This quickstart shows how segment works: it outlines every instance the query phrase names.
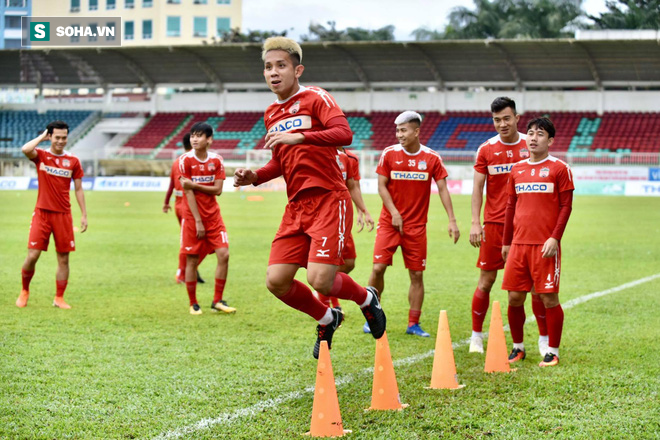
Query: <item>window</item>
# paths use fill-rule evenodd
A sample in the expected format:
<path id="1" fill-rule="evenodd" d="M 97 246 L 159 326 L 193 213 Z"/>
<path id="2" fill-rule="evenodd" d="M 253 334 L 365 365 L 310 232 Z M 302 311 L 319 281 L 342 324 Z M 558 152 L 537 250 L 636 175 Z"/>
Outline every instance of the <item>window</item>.
<path id="1" fill-rule="evenodd" d="M 26 0 L 6 0 L 6 7 L 11 8 L 22 8 L 26 7 Z"/>
<path id="2" fill-rule="evenodd" d="M 98 10 L 98 0 L 89 0 L 89 10 L 91 11 Z"/>
<path id="3" fill-rule="evenodd" d="M 143 20 L 142 25 L 142 38 L 145 39 L 151 39 L 152 37 L 152 20 Z"/>
<path id="4" fill-rule="evenodd" d="M 134 38 L 134 22 L 132 21 L 126 21 L 125 24 L 125 28 L 124 39 L 127 40 L 133 40 Z"/>
<path id="5" fill-rule="evenodd" d="M 220 5 L 229 5 L 231 4 L 231 0 L 217 0 L 217 4 Z"/>
<path id="6" fill-rule="evenodd" d="M 167 0 L 167 3 L 170 4 L 181 4 L 181 0 Z"/>
<path id="7" fill-rule="evenodd" d="M 226 17 L 217 17 L 216 24 L 217 32 L 216 37 L 220 37 L 226 32 L 230 31 L 231 27 L 230 26 L 230 18 Z"/>
<path id="8" fill-rule="evenodd" d="M 167 16 L 167 34 L 165 34 L 169 37 L 179 37 L 181 33 L 181 18 L 178 16 Z"/>
<path id="9" fill-rule="evenodd" d="M 106 0 L 106 9 L 108 10 L 112 10 L 116 8 L 116 0 Z"/>
<path id="10" fill-rule="evenodd" d="M 19 39 L 5 39 L 5 49 L 19 49 L 22 47 L 21 44 L 21 40 Z"/>
<path id="11" fill-rule="evenodd" d="M 71 0 L 71 5 L 70 12 L 79 12 L 80 10 L 80 0 Z"/>
<path id="12" fill-rule="evenodd" d="M 153 0 L 143 0 L 143 2 L 142 6 L 145 8 L 151 8 L 153 5 Z"/>
<path id="13" fill-rule="evenodd" d="M 97 30 L 98 23 L 90 23 L 89 26 L 94 34 L 98 31 Z M 96 42 L 97 40 L 97 36 L 95 35 L 89 35 L 88 37 L 88 41 L 91 42 Z"/>
<path id="14" fill-rule="evenodd" d="M 205 17 L 194 17 L 194 24 L 193 29 L 194 27 L 193 36 L 196 37 L 207 37 L 207 18 Z"/>
<path id="15" fill-rule="evenodd" d="M 194 0 L 194 4 L 197 4 L 204 5 L 208 4 L 208 0 Z"/>
<path id="16" fill-rule="evenodd" d="M 115 40 L 115 32 L 112 32 L 112 34 L 106 34 L 106 41 L 111 41 Z M 115 30 L 116 26 L 115 22 L 107 22 L 106 25 L 109 28 Z"/>
<path id="17" fill-rule="evenodd" d="M 80 37 L 78 34 L 74 33 L 70 38 L 70 42 L 73 43 L 77 43 L 80 41 Z M 75 29 L 82 27 L 78 24 L 70 24 L 72 25 L 69 25 Z"/>
<path id="18" fill-rule="evenodd" d="M 135 5 L 134 4 L 134 0 L 125 0 L 125 8 L 128 9 L 133 9 Z"/>
<path id="19" fill-rule="evenodd" d="M 8 29 L 20 29 L 21 27 L 21 17 L 19 16 L 5 16 L 5 28 Z"/>

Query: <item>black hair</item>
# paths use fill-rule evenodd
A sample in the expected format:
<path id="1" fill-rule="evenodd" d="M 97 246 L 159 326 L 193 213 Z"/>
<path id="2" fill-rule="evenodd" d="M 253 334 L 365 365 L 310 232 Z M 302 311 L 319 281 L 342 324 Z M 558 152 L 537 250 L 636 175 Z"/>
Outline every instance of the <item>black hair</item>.
<path id="1" fill-rule="evenodd" d="M 421 127 L 421 120 L 417 118 L 407 121 L 406 123 L 416 124 L 418 126 L 416 127 Z"/>
<path id="2" fill-rule="evenodd" d="M 295 53 L 289 53 L 290 58 L 292 62 L 294 68 L 301 64 L 301 60 L 299 54 Z"/>
<path id="3" fill-rule="evenodd" d="M 516 106 L 515 101 L 508 97 L 497 97 L 491 104 L 491 112 L 496 113 L 501 111 L 507 108 L 507 107 L 512 109 L 514 114 L 516 114 Z"/>
<path id="4" fill-rule="evenodd" d="M 191 134 L 189 133 L 185 133 L 183 137 L 182 141 L 185 151 L 190 151 L 192 148 L 192 146 L 190 142 L 190 138 Z"/>
<path id="5" fill-rule="evenodd" d="M 66 129 L 68 135 L 69 130 L 69 126 L 64 122 L 60 120 L 50 122 L 47 126 L 47 133 L 52 135 L 54 129 Z"/>
<path id="6" fill-rule="evenodd" d="M 550 119 L 546 117 L 541 117 L 530 120 L 527 125 L 527 132 L 534 126 L 538 129 L 545 130 L 548 134 L 550 138 L 554 138 L 556 131 L 554 125 Z"/>
<path id="7" fill-rule="evenodd" d="M 207 137 L 212 137 L 213 135 L 213 128 L 208 124 L 204 122 L 197 122 L 192 126 L 190 130 L 190 134 L 203 134 Z"/>

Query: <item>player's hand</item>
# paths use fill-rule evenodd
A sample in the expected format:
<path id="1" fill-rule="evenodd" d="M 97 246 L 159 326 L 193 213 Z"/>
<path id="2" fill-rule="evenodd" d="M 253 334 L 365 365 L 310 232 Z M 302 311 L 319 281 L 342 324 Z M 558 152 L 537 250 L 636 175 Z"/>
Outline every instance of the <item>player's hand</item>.
<path id="1" fill-rule="evenodd" d="M 509 245 L 507 246 L 502 246 L 502 257 L 504 262 L 506 263 L 508 255 L 509 255 L 510 249 L 511 246 Z"/>
<path id="2" fill-rule="evenodd" d="M 82 216 L 81 219 L 81 226 L 80 230 L 82 234 L 83 233 L 87 230 L 88 224 L 86 216 Z"/>
<path id="3" fill-rule="evenodd" d="M 553 257 L 557 254 L 559 243 L 557 239 L 550 237 L 544 244 L 541 251 L 542 251 L 542 257 L 545 258 L 549 258 Z"/>
<path id="4" fill-rule="evenodd" d="M 456 244 L 460 237 L 460 232 L 457 225 L 456 220 L 450 220 L 448 228 L 448 232 L 450 239 L 452 236 L 454 240 L 454 244 Z"/>
<path id="5" fill-rule="evenodd" d="M 478 248 L 479 248 L 483 237 L 483 229 L 481 225 L 482 224 L 472 224 L 470 231 L 470 238 L 469 236 L 470 243 L 473 247 Z"/>
<path id="6" fill-rule="evenodd" d="M 239 168 L 235 170 L 234 178 L 234 182 L 233 186 L 236 187 L 250 185 L 257 181 L 258 177 L 257 173 L 253 171 L 248 169 Z"/>
<path id="7" fill-rule="evenodd" d="M 40 142 L 48 139 L 49 137 L 48 131 L 47 129 L 43 131 L 39 137 L 40 141 Z"/>
<path id="8" fill-rule="evenodd" d="M 300 133 L 271 132 L 265 136 L 266 143 L 263 148 L 266 149 L 271 149 L 277 145 L 282 144 L 290 145 L 294 145 L 302 143 L 305 139 L 304 134 Z"/>
<path id="9" fill-rule="evenodd" d="M 190 190 L 194 189 L 193 187 L 193 183 L 191 180 L 184 177 L 180 177 L 180 182 L 184 190 Z"/>
<path id="10" fill-rule="evenodd" d="M 375 224 L 373 219 L 368 211 L 365 211 L 365 221 L 369 228 L 368 227 L 368 232 L 369 232 L 373 231 Z"/>
<path id="11" fill-rule="evenodd" d="M 195 225 L 196 223 L 196 237 L 201 239 L 201 238 L 205 236 L 205 229 L 202 220 L 200 219 L 201 220 L 196 220 Z"/>
<path id="12" fill-rule="evenodd" d="M 362 211 L 358 210 L 357 223 L 358 228 L 357 231 L 358 233 L 362 231 L 364 227 L 364 214 Z"/>
<path id="13" fill-rule="evenodd" d="M 167 214 L 169 210 L 170 211 L 171 210 L 171 206 L 168 204 L 164 204 L 162 210 L 163 212 Z"/>
<path id="14" fill-rule="evenodd" d="M 397 212 L 393 214 L 392 215 L 392 225 L 395 229 L 399 231 L 402 236 L 403 234 L 403 220 L 401 214 Z"/>

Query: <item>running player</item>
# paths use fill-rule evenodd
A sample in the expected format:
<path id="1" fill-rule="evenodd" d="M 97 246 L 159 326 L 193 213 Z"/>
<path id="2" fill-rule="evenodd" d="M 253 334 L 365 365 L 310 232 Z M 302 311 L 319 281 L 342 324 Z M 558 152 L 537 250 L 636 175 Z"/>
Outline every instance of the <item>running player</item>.
<path id="1" fill-rule="evenodd" d="M 492 120 L 498 135 L 485 142 L 479 147 L 474 168 L 474 179 L 471 208 L 472 214 L 472 224 L 470 232 L 470 243 L 480 251 L 476 266 L 480 269 L 478 284 L 472 298 L 472 333 L 469 351 L 483 353 L 483 323 L 490 304 L 490 292 L 497 276 L 497 271 L 504 268 L 501 250 L 502 236 L 507 197 L 506 186 L 510 170 L 513 164 L 529 157 L 526 141 L 526 135 L 518 132 L 517 125 L 521 116 L 516 112 L 516 102 L 507 97 L 498 97 L 491 103 Z M 543 356 L 547 350 L 548 338 L 545 317 L 545 308 L 539 296 L 532 291 L 532 307 L 539 329 L 539 351 Z M 486 189 L 486 202 L 484 210 L 484 221 L 482 226 L 480 213 L 483 200 L 484 185 Z"/>
<path id="2" fill-rule="evenodd" d="M 427 244 L 426 228 L 431 192 L 431 179 L 435 180 L 442 203 L 449 219 L 448 232 L 456 244 L 460 236 L 446 182 L 447 172 L 438 153 L 420 143 L 419 136 L 422 117 L 414 111 L 405 111 L 396 118 L 396 135 L 400 143 L 386 148 L 382 154 L 377 168 L 379 193 L 384 203 L 378 223 L 374 248 L 373 267 L 368 284 L 373 286 L 382 294 L 384 287 L 384 276 L 387 266 L 392 265 L 392 258 L 397 248 L 401 247 L 405 265 L 408 270 L 411 282 L 408 296 L 410 305 L 407 334 L 425 337 L 431 336 L 422 329 L 419 323 L 424 296 L 423 272 L 426 268 Z M 362 331 L 366 333 L 372 330 L 366 322 Z"/>
<path id="3" fill-rule="evenodd" d="M 502 255 L 506 263 L 502 288 L 508 291 L 509 298 L 508 317 L 514 347 L 509 357 L 510 364 L 522 360 L 526 357 L 523 341 L 523 331 L 525 319 L 524 303 L 527 293 L 534 289 L 540 296 L 545 307 L 549 341 L 549 346 L 539 366 L 544 367 L 557 365 L 559 361 L 559 349 L 563 327 L 564 315 L 558 296 L 561 267 L 561 253 L 560 242 L 571 213 L 574 187 L 571 171 L 568 164 L 548 154 L 554 140 L 555 128 L 548 118 L 543 117 L 531 120 L 527 126 L 527 142 L 531 157 L 515 164 L 512 168 L 507 186 L 508 193 L 503 240 Z"/>
<path id="4" fill-rule="evenodd" d="M 17 307 L 26 307 L 29 297 L 29 285 L 35 271 L 36 264 L 42 251 L 47 251 L 51 233 L 54 238 L 57 257 L 56 290 L 53 306 L 63 309 L 72 308 L 63 299 L 69 276 L 69 253 L 76 250 L 69 193 L 72 179 L 74 183 L 75 196 L 81 211 L 81 232 L 85 232 L 88 226 L 86 206 L 82 184 L 83 172 L 79 159 L 64 150 L 68 139 L 69 127 L 64 121 L 52 121 L 41 135 L 22 146 L 22 153 L 37 165 L 38 185 L 38 196 L 30 227 L 27 257 L 22 267 L 22 290 L 16 302 Z M 35 148 L 44 140 L 51 141 L 49 150 Z"/>
<path id="5" fill-rule="evenodd" d="M 373 330 L 373 336 L 377 339 L 383 335 L 387 323 L 374 287 L 361 287 L 348 275 L 337 270 L 341 257 L 347 231 L 352 228 L 352 210 L 347 209 L 351 201 L 336 158 L 336 147 L 352 143 L 352 132 L 344 114 L 328 91 L 315 87 L 306 87 L 299 84 L 299 78 L 303 74 L 302 49 L 295 41 L 284 37 L 271 37 L 264 42 L 262 56 L 265 80 L 278 99 L 266 109 L 264 119 L 267 131 L 265 148 L 272 149 L 272 158 L 267 165 L 255 171 L 240 168 L 235 171 L 235 186 L 258 185 L 282 175 L 286 183 L 288 201 L 282 221 L 271 247 L 266 283 L 268 289 L 281 301 L 318 321 L 317 336 L 313 351 L 314 358 L 318 358 L 321 340 L 325 340 L 331 349 L 333 334 L 343 320 L 343 313 L 322 303 L 306 285 L 294 278 L 299 267 L 307 267 L 307 281 L 319 293 L 357 302 Z"/>
<path id="6" fill-rule="evenodd" d="M 223 295 L 228 271 L 229 247 L 228 238 L 216 197 L 222 194 L 223 184 L 226 177 L 222 157 L 208 150 L 212 143 L 213 129 L 209 124 L 199 122 L 193 125 L 190 131 L 193 150 L 179 157 L 179 175 L 185 198 L 181 231 L 181 251 L 187 255 L 186 264 L 185 281 L 190 303 L 190 313 L 194 315 L 203 314 L 196 298 L 197 272 L 200 256 L 212 249 L 217 257 L 217 265 L 215 275 L 215 292 L 211 307 L 213 312 L 235 313 L 236 309 L 227 305 Z"/>

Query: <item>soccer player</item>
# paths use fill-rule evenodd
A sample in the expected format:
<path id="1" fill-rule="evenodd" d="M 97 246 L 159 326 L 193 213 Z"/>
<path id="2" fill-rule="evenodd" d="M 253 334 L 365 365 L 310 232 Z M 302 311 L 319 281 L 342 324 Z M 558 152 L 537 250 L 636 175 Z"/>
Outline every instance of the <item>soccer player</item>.
<path id="1" fill-rule="evenodd" d="M 164 202 L 162 210 L 165 214 L 171 210 L 170 199 L 174 192 L 175 197 L 175 206 L 174 210 L 180 227 L 183 219 L 184 199 L 184 195 L 180 180 L 179 169 L 179 157 L 172 164 L 170 176 L 170 184 Z M 175 277 L 176 283 L 185 283 L 186 254 L 180 251 L 179 256 L 179 264 Z M 192 148 L 190 141 L 190 133 L 185 133 L 182 140 L 185 152 L 189 152 Z M 199 283 L 205 283 L 197 271 L 196 276 Z M 200 265 L 206 254 L 201 253 L 199 263 Z"/>
<path id="2" fill-rule="evenodd" d="M 318 321 L 316 341 L 313 350 L 313 357 L 318 358 L 321 340 L 325 340 L 331 349 L 333 334 L 343 320 L 343 313 L 322 303 L 306 285 L 294 278 L 300 266 L 307 267 L 307 281 L 320 294 L 355 301 L 372 327 L 374 338 L 379 339 L 385 331 L 386 318 L 373 287 L 362 288 L 348 275 L 338 271 L 346 235 L 352 226 L 352 210 L 348 209 L 351 201 L 336 158 L 336 147 L 351 144 L 352 132 L 344 114 L 331 95 L 321 88 L 300 86 L 299 79 L 303 73 L 302 50 L 295 41 L 284 37 L 271 37 L 264 42 L 262 54 L 265 81 L 278 99 L 266 109 L 264 119 L 267 131 L 265 148 L 272 149 L 272 159 L 263 167 L 256 171 L 240 168 L 235 171 L 235 186 L 257 185 L 283 175 L 287 189 L 288 203 L 279 229 L 272 243 L 266 281 L 267 288 L 281 301 Z"/>
<path id="3" fill-rule="evenodd" d="M 373 267 L 368 284 L 373 286 L 382 294 L 384 287 L 384 275 L 388 265 L 392 265 L 392 258 L 397 248 L 401 247 L 405 265 L 408 270 L 411 282 L 408 295 L 410 307 L 407 334 L 425 337 L 431 336 L 422 329 L 419 323 L 424 296 L 423 272 L 426 268 L 427 244 L 426 228 L 431 192 L 431 179 L 435 180 L 442 203 L 449 219 L 448 234 L 457 242 L 460 236 L 446 182 L 447 173 L 441 158 L 437 152 L 421 144 L 419 138 L 422 117 L 414 111 L 405 111 L 395 119 L 396 133 L 399 143 L 386 148 L 382 154 L 376 171 L 378 175 L 378 191 L 384 203 L 378 223 L 374 248 Z M 366 322 L 363 330 L 366 334 L 371 330 Z"/>
<path id="4" fill-rule="evenodd" d="M 483 353 L 483 323 L 490 304 L 490 292 L 497 276 L 497 271 L 504 268 L 501 249 L 507 194 L 506 186 L 510 170 L 513 164 L 529 157 L 526 141 L 526 135 L 518 132 L 517 126 L 520 116 L 516 111 L 515 101 L 507 97 L 497 97 L 491 105 L 493 123 L 498 135 L 483 143 L 478 149 L 474 171 L 472 199 L 472 224 L 470 232 L 470 243 L 480 251 L 476 266 L 480 269 L 480 276 L 472 300 L 472 333 L 469 351 Z M 532 307 L 539 329 L 539 351 L 543 356 L 547 350 L 548 339 L 545 318 L 545 308 L 539 296 L 532 291 Z M 484 185 L 486 188 L 486 202 L 484 210 L 484 223 L 482 228 L 480 212 L 483 200 Z"/>
<path id="5" fill-rule="evenodd" d="M 75 196 L 81 211 L 81 232 L 85 232 L 88 226 L 86 206 L 82 184 L 83 172 L 79 159 L 64 150 L 68 139 L 69 127 L 64 121 L 52 121 L 41 135 L 21 146 L 23 154 L 37 165 L 38 185 L 38 196 L 30 227 L 27 257 L 22 267 L 22 289 L 15 305 L 21 308 L 26 307 L 29 297 L 29 285 L 35 271 L 36 264 L 42 251 L 47 251 L 51 233 L 54 237 L 57 256 L 56 291 L 53 306 L 63 309 L 71 309 L 70 305 L 65 302 L 63 297 L 67 286 L 69 274 L 69 253 L 75 250 L 75 243 L 69 192 L 72 179 L 74 183 Z M 49 150 L 36 148 L 44 140 L 51 141 Z"/>
<path id="6" fill-rule="evenodd" d="M 229 247 L 227 232 L 215 197 L 222 194 L 223 184 L 226 177 L 222 157 L 208 150 L 212 143 L 213 129 L 209 124 L 200 122 L 192 125 L 190 139 L 193 150 L 179 157 L 179 175 L 185 198 L 181 228 L 181 252 L 186 254 L 185 282 L 190 302 L 190 312 L 193 316 L 202 314 L 202 310 L 198 303 L 196 295 L 197 271 L 200 255 L 205 255 L 211 248 L 217 257 L 217 265 L 215 273 L 215 289 L 211 309 L 214 312 L 234 313 L 236 309 L 228 305 L 223 296 L 228 271 Z"/>
<path id="7" fill-rule="evenodd" d="M 359 171 L 359 160 L 358 156 L 342 147 L 337 147 L 337 158 L 342 174 L 344 180 L 358 213 L 357 219 L 358 233 L 362 231 L 366 223 L 369 227 L 368 232 L 372 231 L 374 227 L 374 222 L 363 200 L 359 182 L 361 178 Z M 350 229 L 346 234 L 344 246 L 342 253 L 343 263 L 339 266 L 338 271 L 348 274 L 355 268 L 356 253 L 355 244 Z M 332 300 L 332 306 L 341 310 L 339 302 L 336 297 L 328 297 L 319 293 L 319 299 L 328 306 Z M 349 203 L 346 209 L 352 209 Z"/>
<path id="8" fill-rule="evenodd" d="M 561 267 L 561 253 L 560 242 L 572 210 L 572 199 L 574 187 L 571 170 L 567 164 L 549 154 L 549 148 L 554 141 L 555 127 L 548 118 L 542 117 L 530 121 L 527 126 L 527 142 L 531 157 L 512 166 L 507 186 L 508 196 L 503 237 L 502 256 L 506 263 L 502 288 L 509 293 L 508 319 L 514 344 L 509 359 L 510 364 L 525 359 L 525 350 L 523 342 L 523 330 L 525 319 L 524 300 L 532 288 L 539 294 L 545 307 L 549 341 L 549 346 L 539 367 L 556 366 L 559 361 L 559 351 L 564 315 L 558 296 Z"/>

